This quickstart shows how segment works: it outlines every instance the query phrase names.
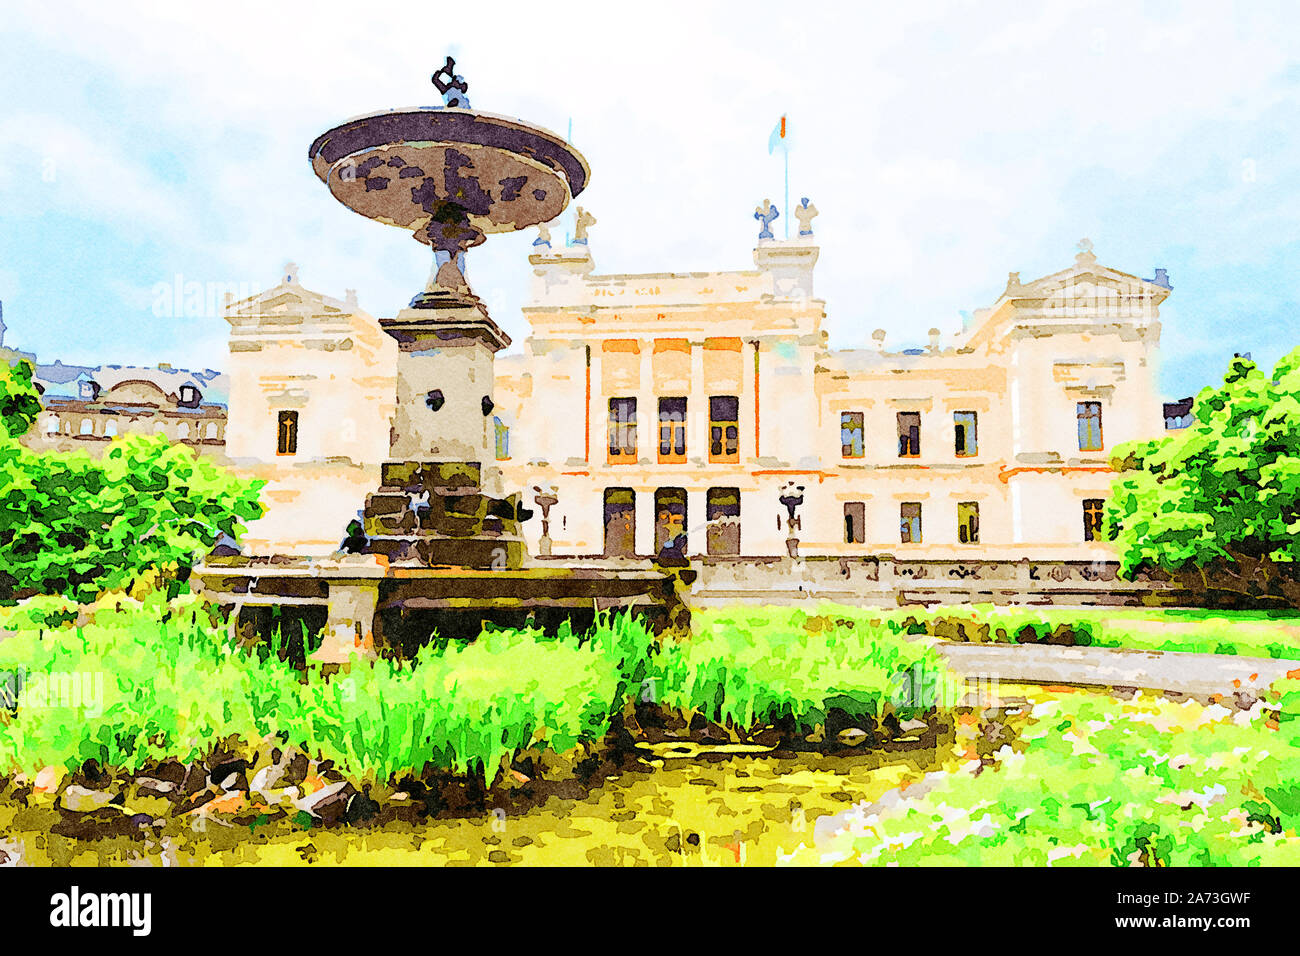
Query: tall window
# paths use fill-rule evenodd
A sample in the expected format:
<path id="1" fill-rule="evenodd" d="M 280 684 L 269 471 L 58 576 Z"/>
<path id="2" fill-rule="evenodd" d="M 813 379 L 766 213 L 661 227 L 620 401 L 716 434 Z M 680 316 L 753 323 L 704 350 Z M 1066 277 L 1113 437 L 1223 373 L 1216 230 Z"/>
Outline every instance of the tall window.
<path id="1" fill-rule="evenodd" d="M 922 543 L 921 513 L 921 502 L 901 502 L 900 507 L 900 543 Z"/>
<path id="2" fill-rule="evenodd" d="M 1083 507 L 1084 541 L 1102 540 L 1104 505 L 1104 499 L 1084 499 Z"/>
<path id="3" fill-rule="evenodd" d="M 899 412 L 897 417 L 899 457 L 920 457 L 920 433 L 921 417 L 919 412 Z"/>
<path id="4" fill-rule="evenodd" d="M 1078 446 L 1080 451 L 1097 451 L 1103 449 L 1101 402 L 1079 402 L 1077 407 Z"/>
<path id="5" fill-rule="evenodd" d="M 862 412 L 842 412 L 841 417 L 841 432 L 842 458 L 864 458 L 864 416 Z"/>
<path id="6" fill-rule="evenodd" d="M 845 502 L 844 507 L 844 537 L 845 543 L 865 543 L 865 502 Z"/>
<path id="7" fill-rule="evenodd" d="M 960 543 L 979 543 L 979 502 L 959 502 L 957 506 L 958 538 Z"/>
<path id="8" fill-rule="evenodd" d="M 736 396 L 713 396 L 709 398 L 710 418 L 709 447 L 709 458 L 710 462 L 733 463 L 739 462 L 739 423 L 738 419 L 739 401 Z"/>
<path id="9" fill-rule="evenodd" d="M 658 459 L 660 463 L 684 463 L 686 459 L 686 419 L 687 399 L 683 397 L 659 398 L 659 442 Z"/>
<path id="10" fill-rule="evenodd" d="M 977 413 L 973 411 L 959 411 L 954 413 L 955 453 L 957 457 L 972 457 L 977 455 Z"/>
<path id="11" fill-rule="evenodd" d="M 495 448 L 495 460 L 509 460 L 509 427 L 497 416 L 493 416 Z"/>
<path id="12" fill-rule="evenodd" d="M 608 439 L 609 463 L 613 464 L 635 462 L 637 457 L 636 412 L 637 399 L 633 398 L 610 398 L 609 404 Z"/>
<path id="13" fill-rule="evenodd" d="M 298 411 L 283 410 L 278 413 L 277 455 L 294 455 L 297 451 L 297 444 L 299 415 Z"/>

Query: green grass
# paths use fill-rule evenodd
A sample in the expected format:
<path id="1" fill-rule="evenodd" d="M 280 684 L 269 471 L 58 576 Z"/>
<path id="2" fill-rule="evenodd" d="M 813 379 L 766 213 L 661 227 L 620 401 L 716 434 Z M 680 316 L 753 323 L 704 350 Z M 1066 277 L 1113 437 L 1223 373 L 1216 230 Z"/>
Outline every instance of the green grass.
<path id="1" fill-rule="evenodd" d="M 597 642 L 535 641 L 523 634 L 492 633 L 467 646 L 429 647 L 413 662 L 359 663 L 345 674 L 326 679 L 317 667 L 300 672 L 271 654 L 257 655 L 235 649 L 206 606 L 192 599 L 172 603 L 119 601 L 81 612 L 82 624 L 48 628 L 24 623 L 45 612 L 21 607 L 0 613 L 0 626 L 15 633 L 0 643 L 0 671 L 23 671 L 25 683 L 15 714 L 0 718 L 0 772 L 35 772 L 47 764 L 72 769 L 89 760 L 130 773 L 161 759 L 197 760 L 219 748 L 244 749 L 273 734 L 309 753 L 333 760 L 344 774 L 356 780 L 383 779 L 431 767 L 459 774 L 480 774 L 491 784 L 507 761 L 528 748 L 566 751 L 600 738 L 620 705 L 620 664 Z M 75 674 L 74 697 L 56 693 Z"/>
<path id="2" fill-rule="evenodd" d="M 938 695 L 955 700 L 953 685 L 932 649 L 854 616 L 810 619 L 795 611 L 760 618 L 706 613 L 701 632 L 683 640 L 660 640 L 632 617 L 601 614 L 592 633 L 487 630 L 471 644 L 435 640 L 410 661 L 361 661 L 329 678 L 314 664 L 298 669 L 265 647 L 258 654 L 235 646 L 214 611 L 192 596 L 169 603 L 156 595 L 143 601 L 108 596 L 88 607 L 45 597 L 0 610 L 0 630 L 12 634 L 0 642 L 0 671 L 24 673 L 16 708 L 0 711 L 0 773 L 33 773 L 48 765 L 72 770 L 88 761 L 130 773 L 170 757 L 189 763 L 221 750 L 245 755 L 270 736 L 326 760 L 355 782 L 384 781 L 433 769 L 493 781 L 519 757 L 569 752 L 598 744 L 618 716 L 643 699 L 747 729 L 791 717 L 799 727 L 821 725 L 832 710 L 871 717 L 928 710 Z"/>
<path id="3" fill-rule="evenodd" d="M 870 609 L 824 603 L 813 613 L 842 617 L 848 615 L 874 623 L 900 633 L 923 634 L 941 639 L 977 642 L 1046 643 L 1300 659 L 1300 613 L 1269 611 L 1227 611 L 1196 609 L 995 606 L 990 604 Z M 753 616 L 771 615 L 776 621 L 786 613 L 782 608 L 752 608 Z"/>
<path id="4" fill-rule="evenodd" d="M 810 615 L 795 609 L 738 607 L 695 612 L 691 639 L 667 645 L 654 664 L 661 704 L 687 714 L 701 713 L 709 719 L 744 730 L 789 719 L 802 731 L 824 724 L 831 709 L 853 717 L 913 716 L 939 703 L 954 704 L 959 694 L 937 655 L 927 643 L 906 639 L 859 609 L 838 609 L 831 615 Z"/>
<path id="5" fill-rule="evenodd" d="M 1250 717 L 1221 708 L 1149 698 L 1122 703 L 1097 695 L 1076 695 L 1038 703 L 1015 748 L 1003 747 L 993 768 L 950 775 L 931 791 L 861 820 L 857 829 L 794 855 L 794 862 L 855 860 L 871 864 L 932 865 L 1133 865 L 1162 866 L 1300 864 L 1300 735 L 1296 730 L 1300 682 L 1282 683 L 1280 721 L 1267 711 Z"/>

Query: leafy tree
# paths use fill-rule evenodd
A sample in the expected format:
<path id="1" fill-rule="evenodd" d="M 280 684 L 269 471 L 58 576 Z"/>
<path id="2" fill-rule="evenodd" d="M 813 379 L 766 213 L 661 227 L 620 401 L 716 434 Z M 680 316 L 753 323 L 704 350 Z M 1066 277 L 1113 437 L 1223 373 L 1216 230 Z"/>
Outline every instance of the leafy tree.
<path id="1" fill-rule="evenodd" d="M 41 410 L 39 394 L 33 383 L 33 367 L 25 359 L 10 363 L 0 358 L 0 437 L 19 438 L 28 431 Z"/>
<path id="2" fill-rule="evenodd" d="M 99 462 L 82 453 L 33 452 L 12 440 L 0 439 L 0 598 L 11 599 L 37 593 L 60 593 L 77 600 L 89 600 L 102 590 L 126 587 L 148 569 L 162 570 L 170 579 L 184 578 L 196 559 L 207 553 L 222 534 L 235 537 L 245 529 L 242 523 L 263 513 L 257 497 L 262 483 L 242 479 L 182 445 L 171 445 L 165 437 L 130 434 L 114 439 Z"/>
<path id="3" fill-rule="evenodd" d="M 1221 387 L 1207 387 L 1197 396 L 1193 410 L 1197 422 L 1181 432 L 1152 441 L 1126 444 L 1116 450 L 1115 463 L 1121 473 L 1114 483 L 1107 511 L 1108 524 L 1118 545 L 1123 573 L 1130 577 L 1140 569 L 1158 568 L 1171 573 L 1184 585 L 1203 592 L 1224 591 L 1233 599 L 1281 598 L 1300 605 L 1300 550 L 1297 535 L 1300 530 L 1300 352 L 1299 348 L 1282 359 L 1269 377 L 1248 360 L 1237 358 L 1230 365 Z"/>

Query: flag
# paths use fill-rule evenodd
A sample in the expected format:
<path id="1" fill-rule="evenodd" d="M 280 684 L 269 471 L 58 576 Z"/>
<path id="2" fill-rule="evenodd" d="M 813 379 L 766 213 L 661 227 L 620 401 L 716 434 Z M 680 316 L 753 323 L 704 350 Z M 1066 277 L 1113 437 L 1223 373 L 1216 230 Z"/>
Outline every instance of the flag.
<path id="1" fill-rule="evenodd" d="M 779 121 L 773 130 L 769 138 L 769 154 L 773 153 L 778 147 L 784 149 L 788 149 L 787 123 L 786 116 L 782 115 Z"/>

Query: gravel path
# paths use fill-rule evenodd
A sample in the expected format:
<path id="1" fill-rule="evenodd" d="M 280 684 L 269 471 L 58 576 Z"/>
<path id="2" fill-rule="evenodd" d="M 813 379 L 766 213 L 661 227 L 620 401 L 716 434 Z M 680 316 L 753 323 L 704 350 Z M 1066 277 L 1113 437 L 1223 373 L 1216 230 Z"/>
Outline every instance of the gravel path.
<path id="1" fill-rule="evenodd" d="M 1034 645 L 943 643 L 938 646 L 951 668 L 969 679 L 993 679 L 1011 683 L 1068 684 L 1163 690 L 1204 698 L 1217 693 L 1228 695 L 1243 689 L 1258 693 L 1289 671 L 1300 669 L 1298 660 L 1113 648 Z"/>

